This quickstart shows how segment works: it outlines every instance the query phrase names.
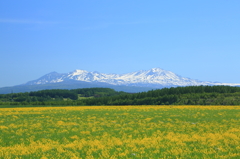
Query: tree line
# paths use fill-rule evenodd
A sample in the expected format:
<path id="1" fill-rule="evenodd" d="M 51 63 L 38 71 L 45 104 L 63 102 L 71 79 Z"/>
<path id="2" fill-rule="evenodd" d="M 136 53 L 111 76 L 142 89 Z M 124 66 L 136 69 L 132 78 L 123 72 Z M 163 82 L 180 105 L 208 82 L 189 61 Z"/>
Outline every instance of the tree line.
<path id="1" fill-rule="evenodd" d="M 176 87 L 166 88 L 133 94 L 125 94 L 118 96 L 98 98 L 99 99 L 86 99 L 86 105 L 240 105 L 240 87 L 222 86 L 188 86 L 186 87 Z"/>
<path id="2" fill-rule="evenodd" d="M 3 105 L 57 105 L 61 106 L 68 105 L 240 105 L 240 87 L 222 86 L 188 86 L 184 87 L 176 87 L 166 88 L 144 92 L 136 93 L 132 94 L 124 92 L 118 92 L 112 89 L 108 88 L 90 88 L 67 90 L 44 90 L 35 92 L 10 94 L 0 95 L 0 104 Z"/>
<path id="3" fill-rule="evenodd" d="M 23 104 L 24 105 L 28 104 L 41 105 L 44 103 L 58 103 L 58 104 L 67 100 L 69 104 L 70 101 L 75 101 L 84 98 L 97 98 L 105 96 L 110 96 L 122 94 L 125 92 L 118 92 L 112 89 L 108 88 L 83 88 L 81 89 L 74 89 L 70 90 L 64 89 L 59 89 L 43 90 L 30 92 L 20 93 L 0 94 L 0 103 L 1 105 L 8 104 L 14 104 L 19 105 Z"/>

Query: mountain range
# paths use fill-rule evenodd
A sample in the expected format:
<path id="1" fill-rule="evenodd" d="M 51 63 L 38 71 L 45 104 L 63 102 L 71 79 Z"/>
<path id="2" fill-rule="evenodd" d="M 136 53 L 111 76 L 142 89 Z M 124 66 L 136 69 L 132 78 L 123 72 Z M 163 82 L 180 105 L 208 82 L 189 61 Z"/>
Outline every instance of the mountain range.
<path id="1" fill-rule="evenodd" d="M 14 90 L 14 92 L 19 92 L 34 91 L 44 89 L 72 89 L 77 88 L 100 87 L 105 87 L 112 88 L 118 91 L 135 92 L 145 91 L 153 89 L 157 89 L 167 87 L 187 86 L 208 85 L 221 85 L 240 86 L 240 84 L 228 83 L 210 82 L 206 82 L 192 79 L 180 76 L 170 71 L 164 70 L 160 68 L 153 68 L 149 70 L 142 70 L 134 72 L 123 74 L 112 74 L 100 73 L 95 71 L 93 72 L 89 72 L 85 70 L 76 70 L 72 72 L 66 73 L 62 73 L 52 72 L 47 74 L 43 76 L 38 79 L 27 82 L 21 85 L 10 87 L 6 87 L 0 88 L 0 93 L 9 93 L 10 90 Z"/>

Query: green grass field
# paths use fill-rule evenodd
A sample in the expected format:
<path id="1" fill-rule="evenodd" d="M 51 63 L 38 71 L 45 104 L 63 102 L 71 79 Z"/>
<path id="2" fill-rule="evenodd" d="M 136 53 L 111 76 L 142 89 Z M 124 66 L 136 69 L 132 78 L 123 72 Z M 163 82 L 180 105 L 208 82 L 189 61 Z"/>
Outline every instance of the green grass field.
<path id="1" fill-rule="evenodd" d="M 136 158 L 142 158 L 146 159 L 151 158 L 179 158 L 188 159 L 197 158 L 201 159 L 220 158 L 224 158 L 228 159 L 233 158 L 240 159 L 240 106 L 120 106 L 87 106 L 85 107 L 56 107 L 0 108 L 0 158 L 3 159 L 55 159 L 100 158 L 105 159 L 114 158 L 119 159 Z"/>

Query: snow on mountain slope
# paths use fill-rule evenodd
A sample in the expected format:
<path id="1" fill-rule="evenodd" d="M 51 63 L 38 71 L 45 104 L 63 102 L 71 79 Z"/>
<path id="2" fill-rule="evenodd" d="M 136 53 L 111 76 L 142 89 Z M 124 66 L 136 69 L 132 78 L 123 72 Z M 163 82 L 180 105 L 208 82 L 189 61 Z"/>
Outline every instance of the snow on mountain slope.
<path id="1" fill-rule="evenodd" d="M 61 82 L 69 80 L 83 81 L 86 82 L 101 82 L 110 84 L 115 85 L 136 86 L 145 87 L 156 87 L 154 88 L 161 87 L 181 86 L 198 85 L 231 85 L 229 84 L 216 83 L 208 82 L 204 82 L 188 78 L 182 77 L 170 71 L 168 71 L 158 68 L 153 68 L 149 70 L 142 70 L 134 72 L 123 74 L 108 74 L 96 72 L 89 72 L 85 70 L 76 70 L 72 72 L 68 73 L 64 73 L 62 74 L 55 72 L 50 73 L 36 80 L 25 83 L 28 85 L 40 84 L 55 83 Z M 240 85 L 240 84 L 234 84 L 236 85 Z"/>
<path id="2" fill-rule="evenodd" d="M 48 74 L 47 74 L 36 80 L 30 81 L 25 84 L 28 85 L 43 84 L 52 83 L 56 83 L 64 81 L 63 77 L 67 75 L 65 74 L 61 74 L 56 72 L 52 72 Z"/>

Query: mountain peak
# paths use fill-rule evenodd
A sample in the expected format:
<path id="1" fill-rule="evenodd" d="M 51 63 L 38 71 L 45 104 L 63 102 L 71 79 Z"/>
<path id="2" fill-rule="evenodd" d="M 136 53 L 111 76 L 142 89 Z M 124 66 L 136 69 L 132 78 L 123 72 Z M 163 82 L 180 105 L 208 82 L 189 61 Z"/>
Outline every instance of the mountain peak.
<path id="1" fill-rule="evenodd" d="M 88 73 L 88 71 L 84 70 L 77 69 L 75 70 L 70 74 L 75 75 L 77 75 L 85 73 Z"/>
<path id="2" fill-rule="evenodd" d="M 165 71 L 163 69 L 159 68 L 152 68 L 151 71 L 154 72 L 160 72 Z"/>

